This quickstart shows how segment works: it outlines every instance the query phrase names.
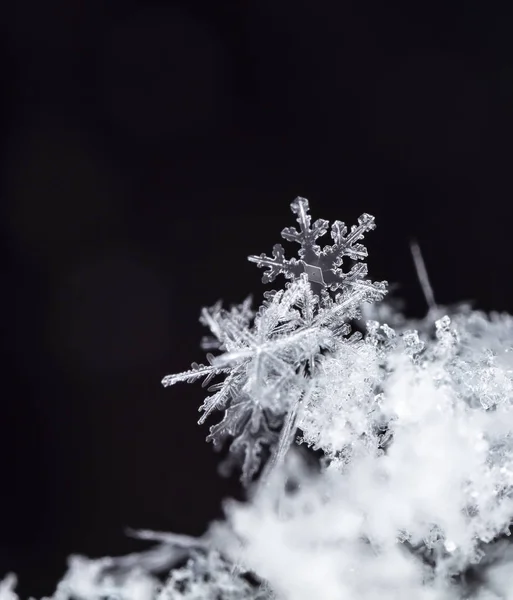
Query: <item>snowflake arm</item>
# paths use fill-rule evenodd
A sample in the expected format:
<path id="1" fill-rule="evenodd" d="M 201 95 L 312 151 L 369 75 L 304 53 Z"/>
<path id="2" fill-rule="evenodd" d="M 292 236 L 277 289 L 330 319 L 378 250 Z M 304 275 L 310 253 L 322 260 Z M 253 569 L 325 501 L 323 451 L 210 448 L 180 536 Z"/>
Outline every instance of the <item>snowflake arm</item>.
<path id="1" fill-rule="evenodd" d="M 317 239 L 323 236 L 327 231 L 329 226 L 329 222 L 323 219 L 317 219 L 311 228 L 311 218 L 309 214 L 309 204 L 307 199 L 298 197 L 291 203 L 291 209 L 297 216 L 297 221 L 300 227 L 299 231 L 291 227 L 284 228 L 282 232 L 282 237 L 288 241 L 294 241 L 300 244 L 299 256 L 307 261 L 313 258 L 318 257 L 321 251 L 320 246 L 316 244 Z"/>
<path id="2" fill-rule="evenodd" d="M 225 413 L 222 421 L 211 427 L 207 441 L 212 441 L 216 447 L 220 447 L 226 439 L 231 438 L 230 449 L 232 456 L 239 457 L 242 464 L 242 475 L 241 480 L 244 485 L 248 485 L 258 470 L 261 462 L 261 456 L 263 448 L 270 445 L 277 437 L 277 433 L 270 428 L 265 416 L 264 410 L 252 401 L 250 397 L 244 397 L 232 403 Z"/>
<path id="3" fill-rule="evenodd" d="M 248 257 L 248 261 L 256 263 L 259 268 L 265 267 L 269 268 L 264 274 L 262 278 L 263 283 L 271 283 L 275 279 L 277 275 L 282 274 L 289 279 L 297 279 L 304 271 L 304 267 L 302 262 L 295 259 L 287 260 L 285 257 L 285 250 L 281 244 L 275 244 L 273 247 L 273 256 L 269 257 L 262 253 L 258 256 L 252 255 Z"/>
<path id="4" fill-rule="evenodd" d="M 226 367 L 221 367 L 213 364 L 207 365 L 192 363 L 192 368 L 186 371 L 176 374 L 169 375 L 163 378 L 161 383 L 164 387 L 168 387 L 177 383 L 183 382 L 192 383 L 200 379 L 204 378 L 202 385 L 202 387 L 206 387 L 215 376 L 228 373 L 229 369 Z M 214 358 L 212 354 L 207 354 L 207 360 L 212 363 Z"/>

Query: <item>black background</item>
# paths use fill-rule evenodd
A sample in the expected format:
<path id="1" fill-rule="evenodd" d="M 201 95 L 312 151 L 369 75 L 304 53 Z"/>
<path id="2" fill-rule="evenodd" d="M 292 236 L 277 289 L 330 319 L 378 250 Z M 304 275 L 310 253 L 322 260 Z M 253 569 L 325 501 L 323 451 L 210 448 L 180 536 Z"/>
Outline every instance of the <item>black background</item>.
<path id="1" fill-rule="evenodd" d="M 127 526 L 200 534 L 211 519 L 219 515 L 221 498 L 237 493 L 236 483 L 217 477 L 217 457 L 204 441 L 208 428 L 195 426 L 202 395 L 200 385 L 161 389 L 160 378 L 201 360 L 199 310 L 219 299 L 237 303 L 251 292 L 258 302 L 263 291 L 260 271 L 246 260 L 247 254 L 270 252 L 284 226 L 295 224 L 288 205 L 298 194 L 310 199 L 313 216 L 353 223 L 363 211 L 376 215 L 378 227 L 368 238 L 370 276 L 399 284 L 399 292 L 419 315 L 425 309 L 409 251 L 410 238 L 419 240 L 439 303 L 471 298 L 483 309 L 513 310 L 511 210 L 513 143 L 513 5 L 476 2 L 269 0 L 153 2 L 78 0 L 11 0 L 0 9 L 2 112 L 2 308 L 3 378 L 0 446 L 0 572 L 17 571 L 22 595 L 51 593 L 70 552 L 95 556 L 130 551 L 142 546 L 123 536 Z"/>

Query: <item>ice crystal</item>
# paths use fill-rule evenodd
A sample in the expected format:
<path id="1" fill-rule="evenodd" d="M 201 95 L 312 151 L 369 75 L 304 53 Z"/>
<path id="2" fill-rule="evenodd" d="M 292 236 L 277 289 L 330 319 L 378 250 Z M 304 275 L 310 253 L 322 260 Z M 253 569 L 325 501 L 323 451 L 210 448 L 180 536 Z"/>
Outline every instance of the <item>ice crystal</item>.
<path id="1" fill-rule="evenodd" d="M 365 279 L 367 275 L 367 265 L 362 262 L 355 263 L 347 273 L 342 268 L 344 257 L 358 262 L 367 257 L 367 250 L 359 241 L 364 237 L 365 233 L 375 228 L 374 217 L 365 213 L 358 218 L 358 225 L 352 227 L 350 233 L 342 221 L 335 221 L 330 228 L 333 245 L 322 248 L 315 242 L 328 231 L 329 222 L 323 219 L 316 220 L 312 226 L 308 200 L 299 196 L 291 205 L 291 209 L 297 216 L 299 230 L 289 226 L 282 230 L 282 238 L 300 244 L 299 259 L 286 259 L 284 247 L 277 243 L 273 248 L 273 256 L 269 257 L 264 254 L 259 256 L 251 255 L 248 259 L 261 267 L 268 267 L 263 276 L 263 283 L 273 282 L 279 273 L 291 280 L 296 280 L 305 272 L 310 282 L 316 286 L 333 291 L 349 287 L 368 290 L 379 296 L 384 290 L 383 284 L 373 284 Z"/>
<path id="2" fill-rule="evenodd" d="M 225 502 L 226 519 L 212 524 L 201 538 L 139 531 L 137 537 L 157 542 L 153 549 L 123 557 L 91 560 L 75 556 L 51 600 L 312 600 L 513 600 L 513 546 L 508 539 L 513 521 L 513 319 L 510 315 L 485 314 L 463 306 L 444 309 L 437 307 L 417 245 L 413 251 L 430 312 L 421 320 L 407 320 L 392 302 L 380 303 L 386 285 L 367 280 L 366 251 L 359 241 L 375 225 L 372 217 L 364 214 L 350 231 L 338 220 L 331 227 L 332 245 L 321 248 L 317 242 L 328 230 L 328 221 L 311 222 L 307 200 L 298 197 L 292 204 L 300 229 L 286 228 L 282 237 L 300 244 L 299 259 L 286 259 L 282 245 L 274 247 L 273 257 L 251 255 L 250 260 L 267 269 L 263 282 L 271 282 L 281 273 L 288 281 L 282 290 L 267 292 L 259 309 L 252 311 L 250 299 L 227 310 L 219 304 L 202 311 L 201 321 L 212 333 L 203 342 L 207 360 L 184 372 L 164 378 L 163 385 L 201 380 L 210 393 L 201 405 L 201 424 L 216 410 L 222 413 L 221 420 L 210 428 L 209 440 L 220 446 L 227 442 L 232 463 L 240 468 L 242 481 L 249 489 L 247 502 Z M 0 585 L 0 600 L 16 600 L 14 576 L 7 576 Z M 353 263 L 348 270 L 341 269 L 346 258 Z M 163 582 L 155 574 L 169 572 Z"/>
<path id="3" fill-rule="evenodd" d="M 216 375 L 226 375 L 224 380 L 208 387 L 214 394 L 206 399 L 201 408 L 204 412 L 199 423 L 203 423 L 213 410 L 222 408 L 225 412 L 221 422 L 211 427 L 208 440 L 220 445 L 227 439 L 232 439 L 229 450 L 242 458 L 242 480 L 246 485 L 258 470 L 263 446 L 273 446 L 278 438 L 277 429 L 291 405 L 297 401 L 303 390 L 306 367 L 314 363 L 316 356 L 331 343 L 329 329 L 318 324 L 314 316 L 316 302 L 310 291 L 308 281 L 302 278 L 285 290 L 279 291 L 268 300 L 257 314 L 251 327 L 241 324 L 241 307 L 228 312 L 217 306 L 203 313 L 203 322 L 209 326 L 223 353 L 216 358 L 208 354 L 209 365 L 193 365 L 192 369 L 183 373 L 166 377 L 163 381 L 164 386 L 204 378 L 204 385 L 208 385 Z"/>
<path id="4" fill-rule="evenodd" d="M 295 410 L 323 352 L 332 351 L 341 344 L 350 344 L 354 339 L 347 339 L 350 329 L 348 321 L 357 317 L 362 302 L 376 300 L 384 294 L 385 284 L 366 281 L 367 268 L 364 262 L 354 265 L 347 274 L 340 268 L 344 257 L 359 261 L 367 255 L 366 249 L 358 242 L 366 232 L 374 228 L 374 218 L 364 214 L 349 234 L 343 222 L 337 221 L 332 225 L 331 233 L 334 244 L 321 250 L 315 241 L 327 231 L 328 221 L 318 219 L 312 226 L 306 198 L 297 198 L 291 205 L 301 229 L 286 228 L 282 233 L 285 239 L 300 243 L 300 260 L 285 260 L 281 246 L 275 246 L 275 260 L 264 257 L 249 257 L 260 266 L 268 266 L 270 270 L 264 276 L 264 281 L 271 281 L 281 272 L 291 281 L 284 290 L 268 293 L 253 322 L 248 302 L 227 312 L 218 304 L 202 313 L 202 322 L 209 327 L 213 337 L 207 343 L 209 349 L 216 348 L 224 353 L 216 358 L 211 354 L 207 355 L 208 365 L 194 363 L 191 370 L 164 378 L 162 383 L 167 386 L 183 381 L 190 382 L 203 378 L 205 387 L 218 375 L 226 376 L 224 380 L 207 388 L 214 394 L 206 399 L 201 408 L 204 412 L 199 422 L 203 423 L 214 409 L 225 410 L 222 421 L 211 427 L 208 440 L 219 446 L 226 440 L 230 440 L 231 458 L 238 456 L 242 465 L 242 482 L 247 485 L 258 471 L 264 446 L 274 450 L 278 440 L 278 430 L 291 410 Z M 339 292 L 333 297 L 325 293 L 327 289 Z M 314 288 L 319 284 L 323 287 L 319 296 Z"/>

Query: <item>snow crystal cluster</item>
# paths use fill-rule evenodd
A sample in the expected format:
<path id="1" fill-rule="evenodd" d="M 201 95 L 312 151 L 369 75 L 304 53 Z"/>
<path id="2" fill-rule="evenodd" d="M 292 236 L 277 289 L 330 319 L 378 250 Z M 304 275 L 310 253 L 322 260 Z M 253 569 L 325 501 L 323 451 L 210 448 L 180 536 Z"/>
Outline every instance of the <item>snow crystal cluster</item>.
<path id="1" fill-rule="evenodd" d="M 164 386 L 201 380 L 209 393 L 201 408 L 200 424 L 219 413 L 207 439 L 227 450 L 226 467 L 239 470 L 247 492 L 246 502 L 226 501 L 224 521 L 213 523 L 201 538 L 145 531 L 135 535 L 157 542 L 152 550 L 124 557 L 95 560 L 74 557 L 52 600 L 116 598 L 123 600 L 315 600 L 513 600 L 513 547 L 508 540 L 513 519 L 513 318 L 507 315 L 486 314 L 463 307 L 445 312 L 433 304 L 425 319 L 410 323 L 383 300 L 387 283 L 368 280 L 363 237 L 374 228 L 374 218 L 364 213 L 350 230 L 341 221 L 310 220 L 308 200 L 299 197 L 290 205 L 300 227 L 283 229 L 282 238 L 299 244 L 298 258 L 287 259 L 282 244 L 275 245 L 271 256 L 249 256 L 249 260 L 266 269 L 262 281 L 271 284 L 280 275 L 288 281 L 281 289 L 266 292 L 262 305 L 254 312 L 249 301 L 227 310 L 219 304 L 202 312 L 201 319 L 212 335 L 204 341 L 206 364 L 193 364 L 190 370 L 163 378 Z M 13 576 L 8 576 L 0 589 L 0 600 L 15 599 Z M 321 248 L 317 241 L 330 230 L 331 243 Z"/>

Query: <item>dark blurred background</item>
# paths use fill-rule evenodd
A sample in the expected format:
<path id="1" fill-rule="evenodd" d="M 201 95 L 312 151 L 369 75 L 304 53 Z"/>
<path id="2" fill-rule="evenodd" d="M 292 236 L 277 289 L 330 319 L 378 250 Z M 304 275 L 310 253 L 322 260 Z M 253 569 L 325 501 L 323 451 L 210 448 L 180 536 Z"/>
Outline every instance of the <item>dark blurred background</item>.
<path id="1" fill-rule="evenodd" d="M 513 311 L 511 208 L 513 141 L 513 4 L 454 2 L 291 0 L 246 0 L 159 2 L 76 0 L 10 0 L 1 8 L 2 180 L 1 195 L 3 383 L 0 447 L 0 575 L 14 569 L 21 577 L 21 595 L 51 593 L 70 552 L 97 556 L 131 551 L 142 546 L 124 536 L 126 526 L 199 534 L 220 512 L 221 498 L 238 493 L 236 482 L 217 477 L 217 456 L 204 440 L 208 428 L 195 426 L 203 394 L 200 385 L 161 389 L 160 378 L 201 359 L 199 309 L 216 301 L 238 302 L 251 292 L 258 302 L 264 289 L 259 270 L 245 260 L 248 254 L 270 251 L 284 226 L 295 224 L 288 206 L 297 194 L 309 198 L 314 216 L 353 224 L 361 212 L 375 214 L 379 228 L 368 237 L 370 276 L 399 284 L 398 291 L 419 314 L 425 309 L 409 250 L 410 238 L 419 240 L 439 303 L 472 298 L 479 308 Z"/>

